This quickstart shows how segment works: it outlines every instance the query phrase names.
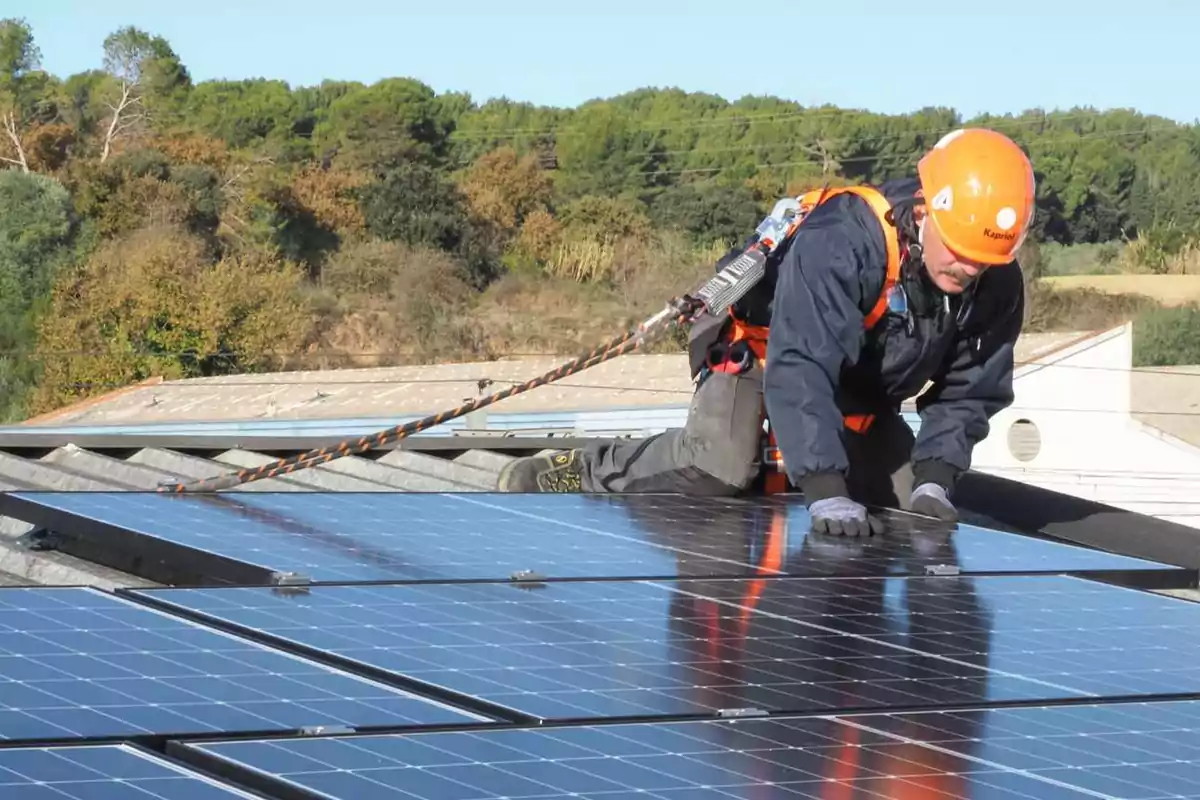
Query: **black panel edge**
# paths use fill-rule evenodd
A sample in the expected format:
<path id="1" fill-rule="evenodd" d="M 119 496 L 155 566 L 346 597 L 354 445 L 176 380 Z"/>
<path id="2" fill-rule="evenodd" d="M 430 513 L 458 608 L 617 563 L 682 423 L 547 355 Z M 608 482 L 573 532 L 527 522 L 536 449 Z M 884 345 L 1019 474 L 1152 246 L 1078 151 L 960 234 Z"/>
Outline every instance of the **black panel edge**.
<path id="1" fill-rule="evenodd" d="M 281 800 L 327 800 L 323 796 L 298 787 L 277 777 L 249 768 L 178 741 L 167 741 L 163 754 L 186 768 L 216 779 L 222 782 L 267 798 L 277 798 Z"/>
<path id="2" fill-rule="evenodd" d="M 792 583 L 831 581 L 888 581 L 945 577 L 981 579 L 1071 577 L 1089 580 L 1117 587 L 1150 591 L 1192 589 L 1197 588 L 1197 572 L 1170 566 L 1161 569 L 1105 570 L 1066 570 L 1060 569 L 1005 571 L 964 571 L 944 574 L 918 573 L 795 575 L 781 574 L 758 575 L 750 571 L 742 575 L 715 574 L 623 576 L 539 576 L 535 579 L 523 580 L 497 577 L 493 578 L 395 579 L 328 581 L 314 580 L 292 586 L 267 586 L 260 583 L 212 585 L 208 584 L 176 584 L 153 587 L 120 587 L 112 591 L 120 594 L 136 591 L 146 596 L 181 591 L 219 588 L 236 589 L 267 589 L 290 592 L 305 592 L 313 589 L 347 587 L 353 588 L 447 586 L 509 586 L 515 590 L 536 591 L 548 585 L 587 583 L 595 584 L 634 583 L 676 584 L 702 582 L 709 583 L 757 581 Z M 48 588 L 39 585 L 28 588 Z"/>
<path id="3" fill-rule="evenodd" d="M 1162 571 L 1152 570 L 1087 571 L 1067 572 L 1059 573 L 1065 577 L 1073 577 L 1105 584 L 1121 588 L 1158 592 L 1169 590 L 1195 590 L 1198 586 L 1198 572 L 1184 569 Z M 965 573 L 969 578 L 976 576 Z"/>
<path id="4" fill-rule="evenodd" d="M 1038 534 L 1057 540 L 1083 545 L 1091 548 L 1194 570 L 1200 570 L 1200 529 L 1133 512 L 1025 483 L 970 470 L 961 477 L 955 489 L 955 501 L 964 507 L 1022 531 Z"/>
<path id="5" fill-rule="evenodd" d="M 446 732 L 477 732 L 488 730 L 526 729 L 543 727 L 544 723 L 534 723 L 484 720 L 476 722 L 414 723 L 380 726 L 343 727 L 323 729 L 315 734 L 312 729 L 292 728 L 206 732 L 116 733 L 108 735 L 7 739 L 0 738 L 0 750 L 27 748 L 74 747 L 125 745 L 135 746 L 156 754 L 163 754 L 169 742 L 260 741 L 288 740 L 298 738 L 327 738 L 338 736 L 392 734 L 399 735 Z"/>
<path id="6" fill-rule="evenodd" d="M 845 719 L 880 718 L 890 716 L 984 712 L 1044 708 L 1097 707 L 1178 703 L 1200 703 L 1200 692 L 1018 700 L 955 704 L 942 706 L 932 705 L 822 709 L 806 711 L 782 711 L 741 716 L 727 716 L 711 713 L 552 719 L 536 726 L 517 723 L 500 723 L 483 727 L 454 726 L 408 729 L 381 727 L 366 727 L 350 731 L 334 731 L 318 736 L 292 734 L 260 736 L 245 734 L 161 738 L 161 746 L 168 751 L 173 747 L 182 752 L 199 752 L 198 748 L 210 744 L 262 741 L 284 741 L 298 738 L 355 739 L 388 736 L 421 736 L 429 734 L 452 733 L 481 734 L 519 730 L 536 730 L 550 732 L 575 728 L 597 728 L 633 725 L 657 725 L 699 723 L 716 723 L 737 724 L 757 721 L 823 719 L 839 721 Z"/>
<path id="7" fill-rule="evenodd" d="M 505 721 L 529 725 L 542 724 L 542 719 L 518 710 L 450 690 L 440 686 L 366 664 L 265 632 L 213 617 L 152 596 L 137 588 L 115 590 L 115 594 L 131 601 L 185 620 L 244 639 L 329 667 L 409 693 L 417 697 L 440 702 L 465 712 L 479 714 L 497 721 Z"/>
<path id="8" fill-rule="evenodd" d="M 316 734 L 302 729 L 225 732 L 138 734 L 67 738 L 13 739 L 0 740 L 0 749 L 103 746 L 124 744 L 138 747 L 158 755 L 165 754 L 171 746 L 247 741 L 284 741 L 303 738 L 358 738 L 382 736 L 416 736 L 439 733 L 468 733 L 481 734 L 494 731 L 533 730 L 552 730 L 582 727 L 603 727 L 638 724 L 666 724 L 700 722 L 738 723 L 756 720 L 861 717 L 878 717 L 903 714 L 930 714 L 1010 710 L 1026 708 L 1061 708 L 1077 706 L 1111 706 L 1185 702 L 1200 704 L 1200 692 L 988 701 L 937 706 L 931 705 L 829 708 L 804 711 L 777 711 L 759 714 L 729 715 L 714 712 L 603 717 L 558 718 L 533 722 L 451 723 L 432 725 L 367 726 L 351 729 L 333 729 Z"/>
<path id="9" fill-rule="evenodd" d="M 0 492 L 0 514 L 24 521 L 53 534 L 48 545 L 56 551 L 163 585 L 190 584 L 199 586 L 236 585 L 271 586 L 275 573 L 270 569 L 199 549 L 193 548 L 43 505 L 33 500 L 8 492 Z"/>
<path id="10" fill-rule="evenodd" d="M 221 775 L 216 772 L 196 766 L 168 752 L 168 746 L 159 750 L 131 741 L 125 741 L 120 744 L 145 756 L 152 757 L 155 761 L 164 762 L 171 767 L 187 771 L 199 778 L 207 779 L 226 788 L 239 791 L 264 800 L 287 800 L 269 792 L 245 785 Z"/>

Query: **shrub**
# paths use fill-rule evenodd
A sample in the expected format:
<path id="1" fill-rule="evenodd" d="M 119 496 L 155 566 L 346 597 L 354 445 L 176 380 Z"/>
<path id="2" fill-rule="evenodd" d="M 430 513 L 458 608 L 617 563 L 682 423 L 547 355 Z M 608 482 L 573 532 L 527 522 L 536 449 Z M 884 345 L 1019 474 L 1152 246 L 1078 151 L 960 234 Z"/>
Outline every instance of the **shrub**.
<path id="1" fill-rule="evenodd" d="M 1133 366 L 1171 366 L 1200 364 L 1200 306 L 1191 304 L 1186 306 L 1148 309 L 1137 316 L 1133 325 Z"/>

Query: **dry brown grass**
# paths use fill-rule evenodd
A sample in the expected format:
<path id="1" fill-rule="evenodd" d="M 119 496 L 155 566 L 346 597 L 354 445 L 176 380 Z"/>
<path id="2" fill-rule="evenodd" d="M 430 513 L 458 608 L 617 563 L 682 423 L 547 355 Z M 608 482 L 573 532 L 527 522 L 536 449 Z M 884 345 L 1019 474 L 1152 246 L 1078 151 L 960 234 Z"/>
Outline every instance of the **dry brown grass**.
<path id="1" fill-rule="evenodd" d="M 1027 301 L 1024 332 L 1085 331 L 1108 329 L 1132 320 L 1142 312 L 1160 306 L 1151 298 L 1135 294 L 1106 293 L 1090 288 L 1054 288 L 1043 279 L 1031 285 Z"/>
<path id="2" fill-rule="evenodd" d="M 659 310 L 673 297 L 694 288 L 711 273 L 725 246 L 695 247 L 679 236 L 663 236 L 650 243 L 627 237 L 613 244 L 601 260 L 579 242 L 573 262 L 564 259 L 558 268 L 524 269 L 511 272 L 477 295 L 454 275 L 452 260 L 443 254 L 410 249 L 396 244 L 371 241 L 344 246 L 324 268 L 321 289 L 312 296 L 319 325 L 308 367 L 317 368 L 491 359 L 513 356 L 548 355 L 574 356 L 632 327 Z M 679 337 L 667 337 L 647 352 L 679 350 Z"/>
<path id="3" fill-rule="evenodd" d="M 481 345 L 469 317 L 476 293 L 458 276 L 456 264 L 450 256 L 433 250 L 410 248 L 399 243 L 368 241 L 348 245 L 331 257 L 323 269 L 321 290 L 312 298 L 317 312 L 317 327 L 312 348 L 320 354 L 318 367 L 353 364 L 358 366 L 434 362 L 456 359 L 479 349 Z"/>
<path id="4" fill-rule="evenodd" d="M 1200 301 L 1200 265 L 1192 274 L 1171 274 L 1157 275 L 1143 274 L 1058 276 L 1044 279 L 1049 287 L 1058 290 L 1089 290 L 1109 295 L 1131 294 L 1149 297 L 1166 306 L 1177 306 Z"/>
<path id="5" fill-rule="evenodd" d="M 1160 244 L 1155 234 L 1140 235 L 1134 240 L 1127 242 L 1121 253 L 1120 263 L 1123 272 L 1142 274 L 1185 276 L 1200 276 L 1200 241 L 1192 235 L 1183 240 L 1176 248 L 1166 249 Z"/>

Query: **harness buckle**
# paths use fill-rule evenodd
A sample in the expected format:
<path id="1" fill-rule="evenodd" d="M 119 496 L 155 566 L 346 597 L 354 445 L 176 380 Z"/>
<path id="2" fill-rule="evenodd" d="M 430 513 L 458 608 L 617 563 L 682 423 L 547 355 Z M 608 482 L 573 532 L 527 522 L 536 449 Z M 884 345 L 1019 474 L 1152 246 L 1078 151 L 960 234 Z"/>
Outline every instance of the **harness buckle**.
<path id="1" fill-rule="evenodd" d="M 750 347 L 743 340 L 731 343 L 719 342 L 711 346 L 706 355 L 706 364 L 712 372 L 717 372 L 737 375 L 748 371 L 754 364 L 754 355 Z"/>

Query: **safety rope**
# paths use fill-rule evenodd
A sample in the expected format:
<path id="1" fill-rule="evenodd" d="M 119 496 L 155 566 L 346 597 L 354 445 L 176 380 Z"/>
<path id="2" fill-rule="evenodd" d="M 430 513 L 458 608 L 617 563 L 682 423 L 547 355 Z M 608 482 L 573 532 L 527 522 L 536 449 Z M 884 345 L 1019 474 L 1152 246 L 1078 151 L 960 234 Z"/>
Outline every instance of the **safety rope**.
<path id="1" fill-rule="evenodd" d="M 465 415 L 499 401 L 570 376 L 595 365 L 643 347 L 675 325 L 689 323 L 706 304 L 688 295 L 673 300 L 662 310 L 636 327 L 599 345 L 589 352 L 535 378 L 504 390 L 469 401 L 455 408 L 369 435 L 288 457 L 251 469 L 246 469 L 188 483 L 165 484 L 157 488 L 159 492 L 172 493 L 215 492 L 262 479 L 285 475 L 347 456 L 367 452 Z"/>
<path id="2" fill-rule="evenodd" d="M 634 328 L 599 345 L 591 351 L 531 380 L 496 393 L 471 400 L 458 407 L 370 435 L 285 458 L 257 467 L 187 483 L 166 483 L 157 488 L 160 493 L 215 492 L 265 478 L 271 478 L 326 463 L 335 459 L 376 449 L 510 397 L 553 382 L 642 347 L 675 325 L 695 322 L 703 311 L 716 316 L 724 313 L 764 276 L 768 257 L 787 241 L 806 216 L 798 199 L 786 198 L 777 202 L 771 213 L 757 228 L 755 241 L 694 292 L 671 300 L 663 309 Z M 826 187 L 820 191 L 820 198 L 825 197 Z"/>

